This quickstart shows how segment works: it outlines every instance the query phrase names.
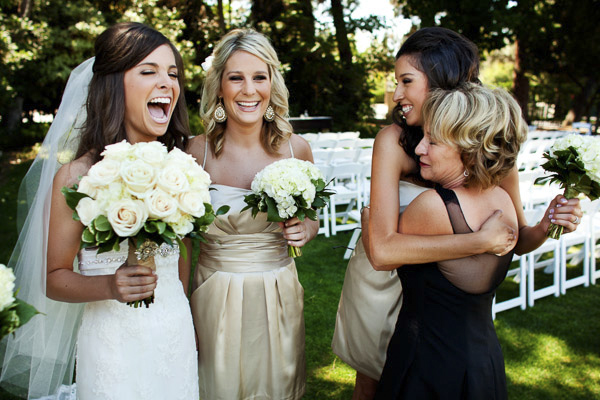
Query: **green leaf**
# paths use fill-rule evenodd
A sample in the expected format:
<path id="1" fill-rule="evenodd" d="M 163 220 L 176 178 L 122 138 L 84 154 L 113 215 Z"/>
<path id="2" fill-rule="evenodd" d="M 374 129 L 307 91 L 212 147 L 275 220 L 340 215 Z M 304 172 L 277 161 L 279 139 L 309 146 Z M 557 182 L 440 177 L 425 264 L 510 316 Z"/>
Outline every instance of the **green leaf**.
<path id="1" fill-rule="evenodd" d="M 268 197 L 266 197 L 266 201 L 268 209 L 267 214 L 267 220 L 271 222 L 283 222 L 286 220 L 279 216 L 276 203 L 275 202 L 272 198 Z"/>
<path id="2" fill-rule="evenodd" d="M 94 228 L 98 231 L 106 232 L 112 230 L 112 227 L 106 216 L 102 215 L 100 215 L 94 219 L 93 224 Z"/>
<path id="3" fill-rule="evenodd" d="M 183 241 L 178 237 L 177 236 L 176 241 L 179 246 L 180 250 L 180 254 L 184 260 L 185 261 L 187 261 L 187 256 L 188 256 L 187 252 L 187 248 Z"/>
<path id="4" fill-rule="evenodd" d="M 88 227 L 83 231 L 82 236 L 82 241 L 86 243 L 95 243 L 95 235 Z"/>
<path id="5" fill-rule="evenodd" d="M 316 221 L 318 218 L 317 212 L 315 210 L 311 209 L 306 209 L 305 212 L 306 212 L 306 216 L 310 219 L 314 221 Z"/>
<path id="6" fill-rule="evenodd" d="M 228 205 L 224 205 L 220 207 L 219 208 L 216 213 L 217 216 L 226 214 L 230 210 L 230 206 Z"/>
<path id="7" fill-rule="evenodd" d="M 14 309 L 19 317 L 19 325 L 21 326 L 27 323 L 31 318 L 37 314 L 41 314 L 35 307 L 17 298 L 16 297 Z"/>
<path id="8" fill-rule="evenodd" d="M 75 210 L 77 205 L 82 198 L 91 197 L 86 194 L 82 193 L 76 191 L 77 186 L 75 184 L 72 188 L 65 187 L 61 188 L 61 192 L 65 197 L 68 206 L 73 210 Z"/>

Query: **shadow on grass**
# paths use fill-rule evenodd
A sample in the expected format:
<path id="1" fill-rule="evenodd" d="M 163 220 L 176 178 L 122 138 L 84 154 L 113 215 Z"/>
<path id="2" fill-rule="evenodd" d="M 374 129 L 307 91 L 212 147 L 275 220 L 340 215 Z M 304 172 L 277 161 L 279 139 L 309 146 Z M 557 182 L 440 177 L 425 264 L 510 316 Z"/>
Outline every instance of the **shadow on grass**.
<path id="1" fill-rule="evenodd" d="M 526 310 L 515 309 L 497 314 L 496 328 L 503 349 L 509 386 L 509 398 L 522 399 L 585 399 L 600 398 L 600 309 L 600 286 L 592 286 L 587 288 L 579 287 L 569 289 L 566 295 L 556 298 L 552 296 L 537 300 L 534 307 Z"/>
<path id="2" fill-rule="evenodd" d="M 337 310 L 347 262 L 343 257 L 345 247 L 350 240 L 351 232 L 344 232 L 327 239 L 320 236 L 315 239 L 304 247 L 302 257 L 296 259 L 299 278 L 304 288 L 306 341 L 307 377 L 307 388 L 304 399 L 348 399 L 352 397 L 355 376 L 355 372 L 332 353 L 331 346 Z"/>

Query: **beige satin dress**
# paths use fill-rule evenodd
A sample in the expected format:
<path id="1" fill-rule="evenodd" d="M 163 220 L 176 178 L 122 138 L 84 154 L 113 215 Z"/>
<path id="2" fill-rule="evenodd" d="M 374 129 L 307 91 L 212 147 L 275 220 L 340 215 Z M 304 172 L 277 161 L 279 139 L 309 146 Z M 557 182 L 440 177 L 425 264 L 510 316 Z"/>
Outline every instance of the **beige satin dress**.
<path id="1" fill-rule="evenodd" d="M 199 373 L 200 395 L 201 400 L 226 399 L 300 399 L 305 391 L 305 350 L 303 304 L 303 289 L 298 280 L 295 263 L 287 254 L 287 246 L 278 224 L 266 221 L 266 213 L 259 213 L 254 220 L 250 210 L 239 212 L 246 205 L 243 200 L 250 190 L 215 184 L 211 193 L 212 205 L 216 209 L 225 204 L 232 207 L 227 214 L 218 217 L 206 235 L 208 243 L 202 243 L 194 280 L 194 289 L 191 299 L 192 312 L 199 344 Z"/>
<path id="2" fill-rule="evenodd" d="M 383 369 L 388 344 L 394 330 L 402 302 L 402 287 L 396 271 L 375 271 L 368 260 L 361 240 L 359 240 L 348 263 L 337 313 L 335 329 L 332 344 L 333 352 L 354 369 L 374 379 L 378 380 Z M 401 212 L 414 198 L 427 189 L 404 181 L 400 181 L 400 208 Z"/>

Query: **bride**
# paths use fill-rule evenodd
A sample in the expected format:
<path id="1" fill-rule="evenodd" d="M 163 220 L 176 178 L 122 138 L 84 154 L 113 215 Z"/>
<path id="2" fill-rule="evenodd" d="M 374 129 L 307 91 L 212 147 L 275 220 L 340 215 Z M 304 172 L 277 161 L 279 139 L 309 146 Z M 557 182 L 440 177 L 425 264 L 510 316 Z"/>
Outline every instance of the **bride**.
<path id="1" fill-rule="evenodd" d="M 26 223 L 10 263 L 18 274 L 21 298 L 34 304 L 44 315 L 37 316 L 6 343 L 0 379 L 5 389 L 18 394 L 26 390 L 28 398 L 75 398 L 75 385 L 71 385 L 73 374 L 73 357 L 76 351 L 76 395 L 78 399 L 198 399 L 197 356 L 191 315 L 184 289 L 188 287 L 189 271 L 179 267 L 179 249 L 167 246 L 156 259 L 156 273 L 144 266 L 126 264 L 127 242 L 122 242 L 120 251 L 97 254 L 95 250 L 78 250 L 84 226 L 74 219 L 60 188 L 76 184 L 99 159 L 104 146 L 126 140 L 132 143 L 159 140 L 170 148 L 185 148 L 189 132 L 182 80 L 183 70 L 181 57 L 169 40 L 156 30 L 138 23 L 120 23 L 109 28 L 98 37 L 95 44 L 96 56 L 79 66 L 71 75 L 57 116 L 25 181 L 26 186 L 33 179 L 39 183 Z M 132 308 L 124 303 L 146 298 L 154 292 L 156 301 L 147 308 Z M 55 170 L 67 155 L 69 149 L 77 149 L 74 160 Z M 87 303 L 83 307 L 69 303 Z"/>

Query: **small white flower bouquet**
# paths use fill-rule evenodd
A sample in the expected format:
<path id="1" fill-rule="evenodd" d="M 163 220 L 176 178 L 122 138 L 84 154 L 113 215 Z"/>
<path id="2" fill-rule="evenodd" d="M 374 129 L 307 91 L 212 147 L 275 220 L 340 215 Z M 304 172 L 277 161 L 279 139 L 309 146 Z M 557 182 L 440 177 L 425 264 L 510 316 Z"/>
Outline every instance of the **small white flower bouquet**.
<path id="1" fill-rule="evenodd" d="M 156 141 L 132 144 L 123 141 L 106 147 L 102 153 L 103 159 L 92 166 L 79 183 L 71 188 L 63 187 L 62 191 L 70 208 L 74 210 L 73 218 L 80 221 L 85 226 L 81 241 L 81 248 L 98 247 L 98 254 L 112 250 L 118 251 L 120 242 L 125 238 L 129 238 L 130 250 L 128 263 L 146 265 L 154 269 L 154 255 L 162 243 L 172 246 L 177 243 L 182 251 L 182 255 L 186 257 L 185 247 L 181 239 L 186 236 L 203 239 L 199 234 L 206 231 L 217 215 L 228 212 L 229 206 L 223 206 L 215 214 L 210 203 L 209 186 L 211 182 L 208 174 L 197 164 L 192 156 L 176 148 L 168 152 L 164 144 Z M 154 300 L 150 298 L 143 301 L 147 306 Z M 137 307 L 141 302 L 133 302 L 133 306 Z"/>
<path id="2" fill-rule="evenodd" d="M 317 220 L 317 210 L 325 206 L 328 198 L 333 192 L 325 190 L 327 185 L 320 170 L 311 162 L 290 158 L 272 163 L 256 174 L 251 185 L 252 193 L 244 198 L 247 205 L 243 210 L 251 209 L 253 218 L 260 212 L 267 212 L 267 221 L 276 222 L 283 222 L 294 217 L 302 221 L 307 217 L 312 220 Z M 288 253 L 290 257 L 296 257 L 302 254 L 300 248 L 288 246 Z"/>
<path id="3" fill-rule="evenodd" d="M 0 339 L 9 334 L 14 332 L 18 328 L 26 323 L 35 315 L 39 313 L 33 306 L 14 297 L 19 293 L 14 293 L 15 285 L 15 276 L 12 269 L 0 263 Z"/>
<path id="4" fill-rule="evenodd" d="M 541 165 L 547 171 L 553 174 L 536 179 L 536 183 L 542 183 L 547 181 L 559 183 L 564 190 L 564 196 L 568 199 L 575 198 L 581 193 L 594 200 L 600 197 L 600 139 L 590 136 L 584 136 L 577 134 L 571 134 L 555 141 L 549 151 L 543 154 L 548 161 Z M 563 227 L 551 224 L 547 236 L 555 239 L 559 238 L 563 231 Z"/>

